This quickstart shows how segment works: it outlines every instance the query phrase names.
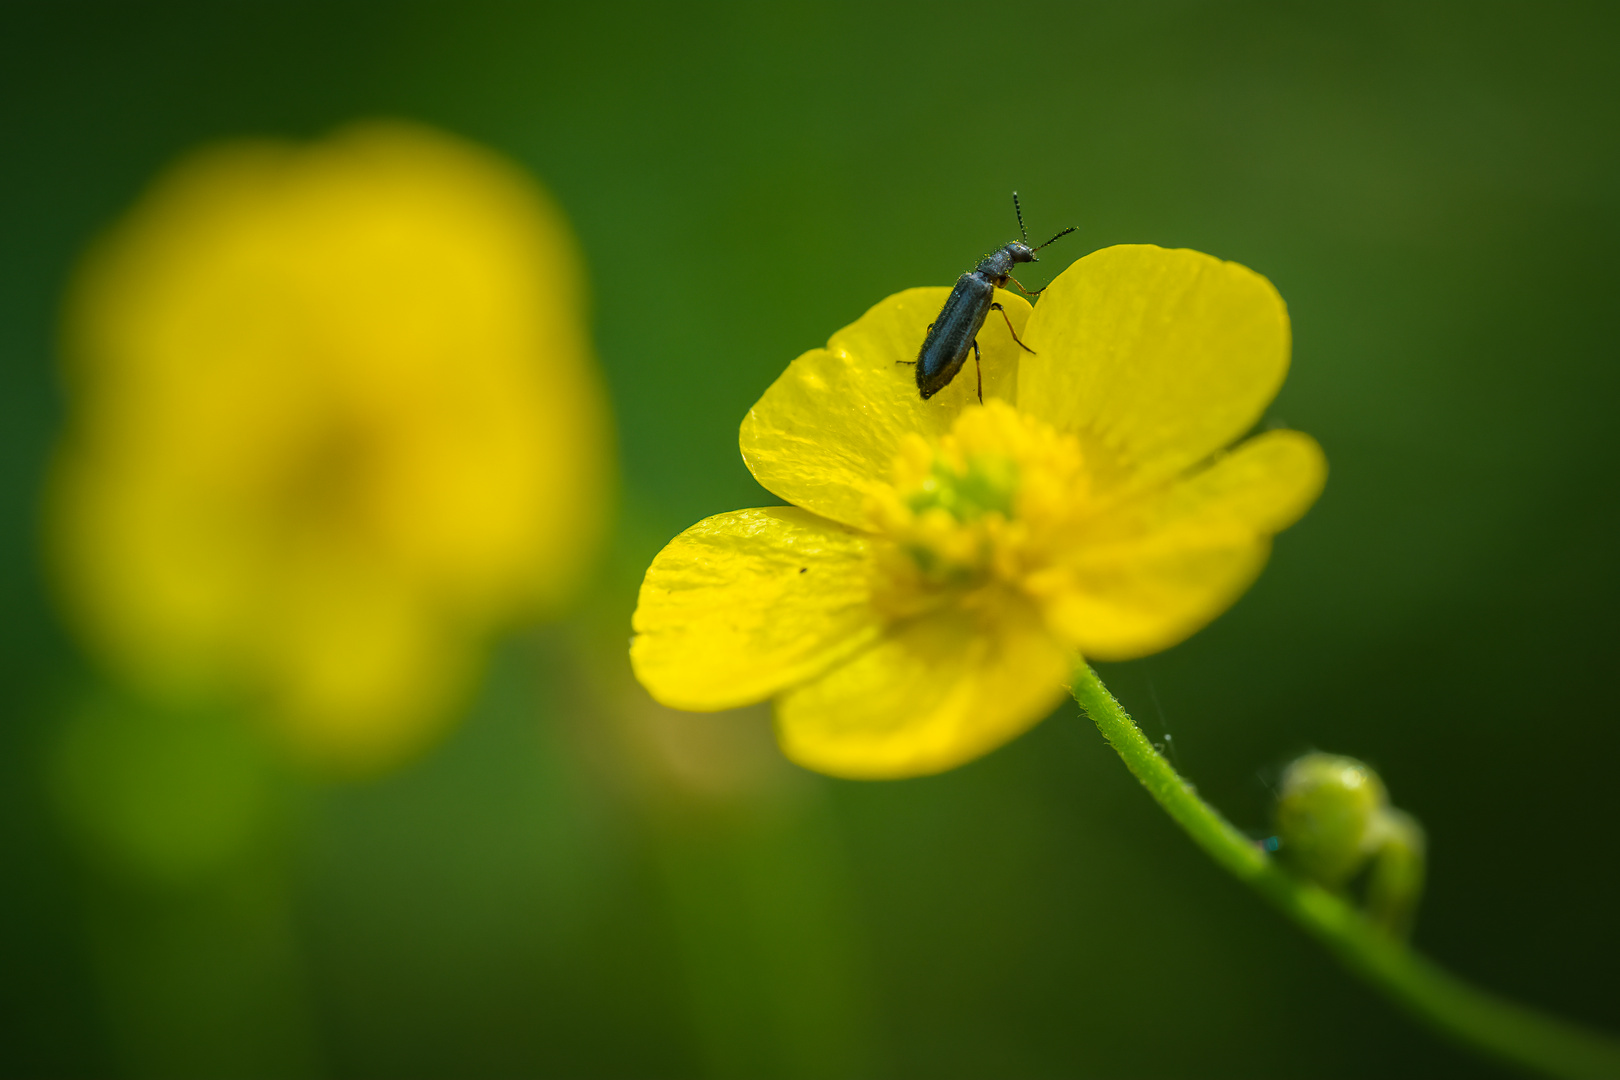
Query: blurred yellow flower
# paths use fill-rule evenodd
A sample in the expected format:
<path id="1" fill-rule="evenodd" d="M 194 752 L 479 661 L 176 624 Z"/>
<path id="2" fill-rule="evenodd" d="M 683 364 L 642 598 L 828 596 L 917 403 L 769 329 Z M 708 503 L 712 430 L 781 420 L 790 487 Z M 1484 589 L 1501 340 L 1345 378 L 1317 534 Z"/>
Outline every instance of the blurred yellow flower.
<path id="1" fill-rule="evenodd" d="M 566 599 L 601 537 L 611 481 L 609 413 L 586 333 L 581 256 L 561 212 L 532 180 L 490 151 L 420 126 L 372 122 L 308 146 L 250 140 L 201 150 L 168 173 L 86 259 L 70 295 L 65 326 L 70 420 L 53 467 L 48 514 L 49 545 L 69 618 L 98 656 L 143 690 L 173 699 L 228 698 L 256 707 L 301 758 L 347 771 L 382 768 L 426 744 L 465 698 L 493 630 L 547 612 Z"/>
<path id="2" fill-rule="evenodd" d="M 659 702 L 686 709 L 714 710 L 775 697 L 778 736 L 786 754 L 807 767 L 849 777 L 899 777 L 945 770 L 987 752 L 1027 729 L 1056 706 L 1078 655 L 1110 661 L 1143 656 L 1180 642 L 1228 607 L 1259 574 L 1274 534 L 1294 522 L 1319 495 L 1327 467 L 1317 443 L 1298 432 L 1274 430 L 1227 449 L 1255 424 L 1285 378 L 1290 342 L 1285 305 L 1267 280 L 1243 267 L 1188 250 L 1120 245 L 1077 261 L 1048 288 L 1036 309 L 1005 291 L 996 294 L 1034 355 L 1021 353 L 995 318 L 982 331 L 985 405 L 977 404 L 971 373 L 923 402 L 907 367 L 949 290 L 919 287 L 891 297 L 790 366 L 744 419 L 742 454 L 758 481 L 794 506 L 738 511 L 709 518 L 680 535 L 653 561 L 641 589 L 630 656 L 639 679 Z"/>

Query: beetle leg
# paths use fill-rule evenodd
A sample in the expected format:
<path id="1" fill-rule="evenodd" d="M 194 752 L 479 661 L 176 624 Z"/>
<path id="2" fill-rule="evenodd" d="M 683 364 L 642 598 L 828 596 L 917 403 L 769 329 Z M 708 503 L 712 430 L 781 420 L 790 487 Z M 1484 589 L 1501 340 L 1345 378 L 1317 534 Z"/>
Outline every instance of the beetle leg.
<path id="1" fill-rule="evenodd" d="M 973 342 L 975 357 L 977 388 L 977 392 L 979 403 L 983 405 L 982 380 L 982 367 L 980 361 L 980 352 L 976 337 Z"/>
<path id="2" fill-rule="evenodd" d="M 1038 298 L 1041 293 L 1045 291 L 1045 288 L 1039 289 L 1032 292 L 1022 285 L 1016 278 L 1009 274 L 1008 277 L 1024 294 L 1032 299 Z"/>
<path id="3" fill-rule="evenodd" d="M 989 306 L 994 310 L 999 311 L 1002 315 L 1007 324 L 1009 331 L 1013 339 L 1024 351 L 1028 352 L 1032 355 L 1036 355 L 1035 351 L 1031 349 L 1021 341 L 1011 325 L 1010 318 L 1003 307 L 998 303 L 993 303 Z"/>

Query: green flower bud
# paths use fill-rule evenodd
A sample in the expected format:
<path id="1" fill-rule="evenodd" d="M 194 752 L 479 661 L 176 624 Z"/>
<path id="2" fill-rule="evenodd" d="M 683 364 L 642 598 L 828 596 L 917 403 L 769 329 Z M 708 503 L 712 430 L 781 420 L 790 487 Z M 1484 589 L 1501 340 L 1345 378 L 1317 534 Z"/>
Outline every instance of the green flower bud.
<path id="1" fill-rule="evenodd" d="M 1279 853 L 1295 872 L 1334 890 L 1343 888 L 1371 863 L 1366 881 L 1364 909 L 1369 919 L 1399 937 L 1407 933 L 1424 885 L 1425 833 L 1411 816 L 1390 806 L 1382 781 L 1366 764 L 1349 757 L 1317 753 L 1298 758 L 1284 772 L 1276 809 L 1276 828 Z"/>
<path id="2" fill-rule="evenodd" d="M 1377 775 L 1362 762 L 1343 756 L 1315 753 L 1297 759 L 1284 771 L 1276 811 L 1276 828 L 1281 856 L 1300 874 L 1331 888 L 1341 888 L 1362 869 L 1383 841 L 1381 819 L 1388 806 L 1386 791 Z"/>
<path id="3" fill-rule="evenodd" d="M 1367 884 L 1365 907 L 1369 917 L 1398 936 L 1407 936 L 1424 885 L 1426 841 L 1424 832 L 1415 819 L 1400 810 L 1389 809 L 1381 819 L 1384 840 L 1379 850 Z"/>

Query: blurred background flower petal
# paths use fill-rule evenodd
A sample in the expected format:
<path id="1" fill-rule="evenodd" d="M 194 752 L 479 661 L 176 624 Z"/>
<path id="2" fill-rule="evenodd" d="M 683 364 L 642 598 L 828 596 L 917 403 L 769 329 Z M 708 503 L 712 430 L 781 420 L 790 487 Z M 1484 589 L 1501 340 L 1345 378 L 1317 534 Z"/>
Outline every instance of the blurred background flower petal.
<path id="1" fill-rule="evenodd" d="M 556 611 L 575 589 L 600 540 L 612 496 L 607 409 L 585 330 L 583 259 L 560 212 L 535 182 L 488 150 L 418 125 L 374 121 L 307 145 L 253 140 L 201 149 L 168 172 L 86 260 L 68 303 L 66 336 L 72 416 L 52 473 L 50 537 L 58 580 L 72 622 L 109 668 L 159 698 L 216 697 L 249 703 L 301 759 L 345 772 L 386 768 L 427 744 L 465 701 L 493 631 Z"/>

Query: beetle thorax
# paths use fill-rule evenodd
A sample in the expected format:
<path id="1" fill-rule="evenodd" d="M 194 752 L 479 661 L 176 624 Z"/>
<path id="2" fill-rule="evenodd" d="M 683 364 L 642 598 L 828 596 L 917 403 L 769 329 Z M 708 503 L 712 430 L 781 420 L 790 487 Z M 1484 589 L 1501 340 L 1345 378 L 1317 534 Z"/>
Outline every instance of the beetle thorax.
<path id="1" fill-rule="evenodd" d="M 984 257 L 975 269 L 975 273 L 992 280 L 999 287 L 1004 287 L 1015 264 L 1035 261 L 1034 252 L 1028 245 L 1014 241 Z"/>

